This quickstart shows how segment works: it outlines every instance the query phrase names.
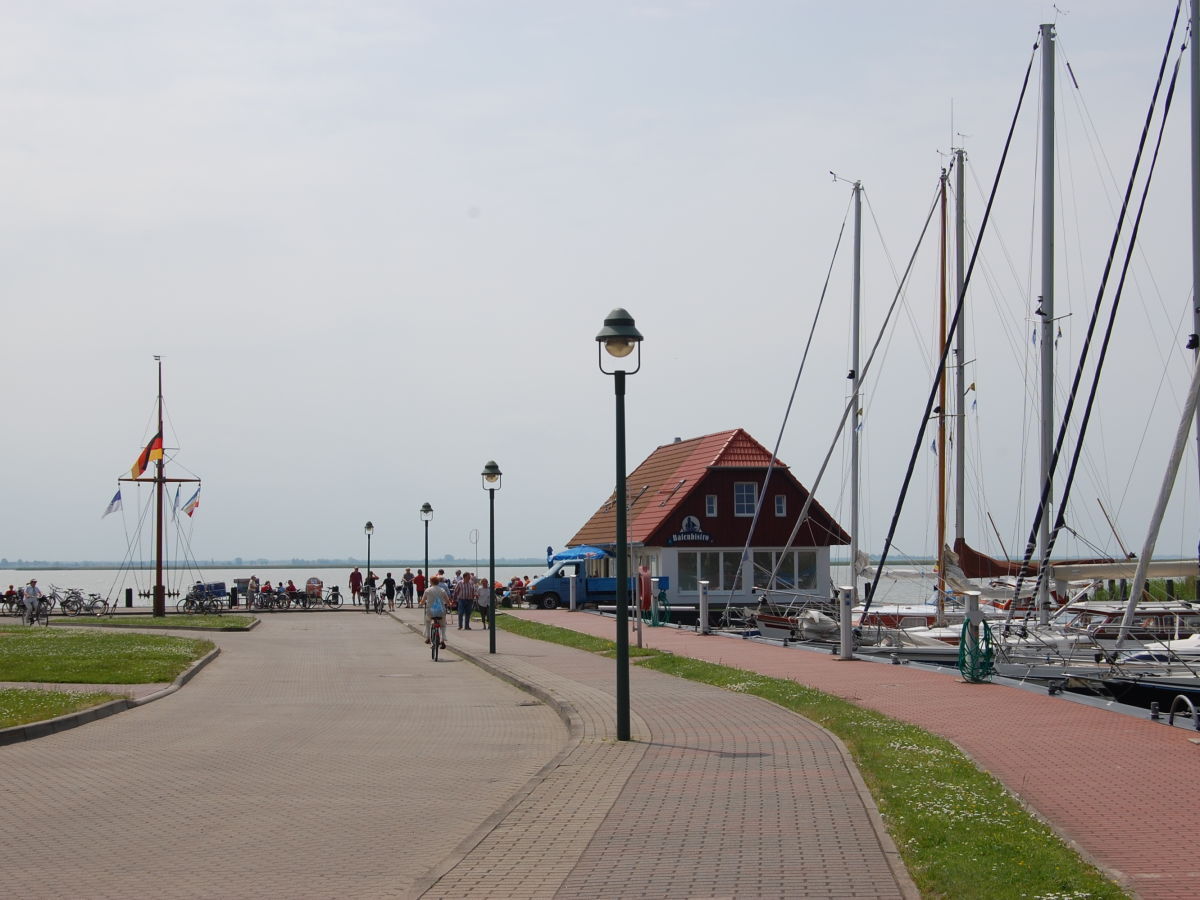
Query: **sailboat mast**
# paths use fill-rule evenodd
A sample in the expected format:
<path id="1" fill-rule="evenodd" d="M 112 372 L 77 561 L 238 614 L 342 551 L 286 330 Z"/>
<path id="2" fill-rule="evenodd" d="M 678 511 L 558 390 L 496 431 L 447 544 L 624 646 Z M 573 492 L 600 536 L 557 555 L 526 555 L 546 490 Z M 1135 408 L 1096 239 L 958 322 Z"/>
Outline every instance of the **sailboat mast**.
<path id="1" fill-rule="evenodd" d="M 1055 433 L 1053 417 L 1054 399 L 1053 385 L 1054 375 L 1054 178 L 1055 132 L 1054 96 L 1055 82 L 1054 25 L 1043 23 L 1040 27 L 1042 58 L 1042 137 L 1041 159 L 1042 179 L 1041 228 L 1041 296 L 1039 308 L 1041 319 L 1041 487 L 1048 506 L 1052 501 L 1052 490 L 1047 490 L 1051 476 L 1050 466 L 1053 450 Z M 1039 580 L 1038 599 L 1038 622 L 1044 625 L 1048 623 L 1050 602 L 1048 577 Z M 1040 547 L 1043 552 L 1050 546 L 1051 509 L 1043 510 L 1040 525 Z"/>
<path id="2" fill-rule="evenodd" d="M 937 508 L 937 568 L 936 618 L 939 625 L 943 624 L 945 604 L 945 575 L 946 503 L 946 467 L 945 463 L 946 441 L 947 380 L 946 369 L 942 365 L 939 380 L 939 389 L 937 443 L 938 493 Z M 948 190 L 948 174 L 943 168 L 940 181 L 940 237 L 939 260 L 939 327 L 937 348 L 940 354 L 946 343 L 947 333 L 946 305 L 947 301 L 947 253 L 948 223 L 947 212 Z"/>
<path id="3" fill-rule="evenodd" d="M 851 436 L 851 548 L 851 567 L 852 605 L 856 605 L 858 600 L 859 504 L 860 437 L 859 430 L 861 423 L 860 330 L 861 282 L 861 200 L 862 186 L 860 181 L 856 181 L 853 186 L 854 224 L 852 336 L 851 363 L 853 414 Z"/>
<path id="4" fill-rule="evenodd" d="M 156 495 L 155 568 L 156 577 L 153 602 L 153 616 L 165 616 L 165 589 L 163 579 L 164 535 L 164 506 L 165 482 L 164 453 L 160 452 L 156 465 L 155 487 Z M 156 357 L 158 365 L 158 390 L 157 401 L 158 435 L 163 436 L 163 411 L 162 366 L 160 357 Z"/>
<path id="5" fill-rule="evenodd" d="M 955 465 L 955 534 L 956 544 L 965 540 L 965 487 L 966 417 L 965 413 L 966 395 L 965 315 L 959 314 L 956 330 L 956 407 L 955 436 L 956 442 Z M 964 181 L 965 151 L 960 148 L 955 151 L 956 183 L 955 233 L 956 275 L 954 296 L 957 301 L 962 295 L 965 278 L 965 242 Z"/>
<path id="6" fill-rule="evenodd" d="M 1189 61 L 1191 88 L 1191 200 L 1193 229 L 1192 234 L 1192 260 L 1193 282 L 1192 292 L 1193 312 L 1193 336 L 1200 335 L 1200 42 L 1200 0 L 1192 0 L 1190 7 L 1190 30 Z M 1200 410 L 1196 411 L 1196 440 L 1200 450 Z M 1194 363 L 1200 366 L 1200 341 L 1194 351 Z"/>

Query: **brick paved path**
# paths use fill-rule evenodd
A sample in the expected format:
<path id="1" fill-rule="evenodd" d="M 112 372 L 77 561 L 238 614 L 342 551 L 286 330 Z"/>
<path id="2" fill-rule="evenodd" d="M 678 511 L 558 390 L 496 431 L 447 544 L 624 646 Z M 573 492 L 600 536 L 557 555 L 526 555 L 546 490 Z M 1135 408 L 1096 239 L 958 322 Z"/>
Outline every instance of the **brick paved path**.
<path id="1" fill-rule="evenodd" d="M 777 677 L 789 678 L 921 727 L 954 741 L 1098 865 L 1129 885 L 1144 900 L 1190 900 L 1200 895 L 1200 866 L 1192 844 L 1200 819 L 1195 802 L 1200 749 L 1194 732 L 1086 706 L 1065 699 L 996 684 L 973 685 L 962 682 L 956 672 L 941 672 L 862 661 L 841 661 L 832 655 L 668 628 L 645 629 L 644 645 Z M 612 639 L 616 620 L 590 613 L 516 612 L 523 617 Z"/>
<path id="2" fill-rule="evenodd" d="M 256 898 L 409 897 L 431 867 L 495 816 L 564 745 L 564 727 L 553 710 L 451 655 L 434 666 L 422 642 L 387 617 L 346 614 L 269 616 L 251 633 L 215 633 L 222 654 L 181 691 L 141 708 L 34 741 L 0 748 L 5 783 L 0 812 L 0 895 L 15 898 Z"/>
<path id="3" fill-rule="evenodd" d="M 444 869 L 425 897 L 599 898 L 604 897 L 916 897 L 863 785 L 839 742 L 818 726 L 761 700 L 636 668 L 630 674 L 634 703 L 633 742 L 614 742 L 614 660 L 501 632 L 496 656 L 486 654 L 487 632 L 451 632 L 455 646 L 502 674 L 531 685 L 567 708 L 572 718 L 572 745 L 569 751 L 477 845 L 463 847 L 459 862 Z"/>

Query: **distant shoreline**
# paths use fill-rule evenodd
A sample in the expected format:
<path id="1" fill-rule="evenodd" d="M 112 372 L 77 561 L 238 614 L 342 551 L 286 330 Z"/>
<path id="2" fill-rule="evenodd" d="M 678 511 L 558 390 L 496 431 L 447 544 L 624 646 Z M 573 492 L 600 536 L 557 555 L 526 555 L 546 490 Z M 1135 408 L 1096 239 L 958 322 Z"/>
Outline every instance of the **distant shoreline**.
<path id="1" fill-rule="evenodd" d="M 193 571 L 199 568 L 244 570 L 271 569 L 365 567 L 366 559 L 260 560 L 240 563 L 221 560 L 202 560 L 188 565 L 164 564 L 164 570 L 177 571 Z M 154 563 L 125 565 L 113 562 L 75 561 L 24 561 L 15 564 L 11 562 L 0 564 L 0 570 L 15 571 L 68 571 L 78 569 L 97 571 L 130 569 L 140 571 L 154 571 Z M 496 565 L 500 567 L 545 566 L 545 558 L 496 558 Z M 424 558 L 412 560 L 371 559 L 372 568 L 391 567 L 425 567 Z M 434 568 L 476 566 L 476 559 L 449 558 L 429 559 L 429 565 Z M 477 562 L 484 564 L 489 561 L 481 557 Z"/>

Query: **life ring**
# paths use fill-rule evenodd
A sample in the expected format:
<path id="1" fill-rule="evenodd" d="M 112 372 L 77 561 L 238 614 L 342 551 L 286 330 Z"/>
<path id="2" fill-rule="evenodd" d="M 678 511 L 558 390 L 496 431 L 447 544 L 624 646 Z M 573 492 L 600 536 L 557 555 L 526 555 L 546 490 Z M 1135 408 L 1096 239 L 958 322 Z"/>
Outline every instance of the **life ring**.
<path id="1" fill-rule="evenodd" d="M 643 565 L 639 567 L 638 578 L 638 588 L 639 606 L 642 611 L 649 612 L 651 607 L 652 593 L 652 582 L 650 570 L 647 566 Z"/>

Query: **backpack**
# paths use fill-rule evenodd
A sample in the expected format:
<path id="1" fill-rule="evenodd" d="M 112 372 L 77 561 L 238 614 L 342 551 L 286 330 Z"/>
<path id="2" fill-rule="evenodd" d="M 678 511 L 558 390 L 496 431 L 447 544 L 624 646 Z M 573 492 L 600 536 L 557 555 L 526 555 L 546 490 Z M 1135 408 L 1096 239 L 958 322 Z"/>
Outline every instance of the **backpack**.
<path id="1" fill-rule="evenodd" d="M 445 605 L 440 591 L 429 601 L 428 610 L 431 617 L 443 617 L 445 614 Z"/>

